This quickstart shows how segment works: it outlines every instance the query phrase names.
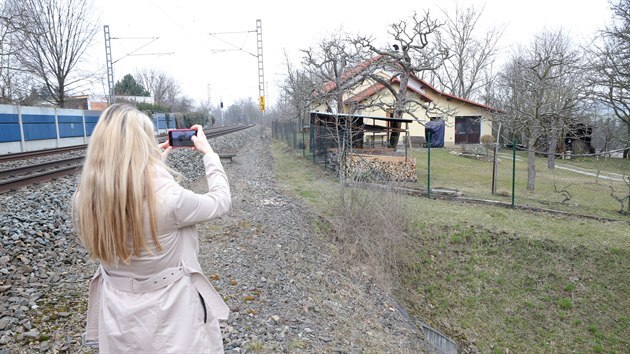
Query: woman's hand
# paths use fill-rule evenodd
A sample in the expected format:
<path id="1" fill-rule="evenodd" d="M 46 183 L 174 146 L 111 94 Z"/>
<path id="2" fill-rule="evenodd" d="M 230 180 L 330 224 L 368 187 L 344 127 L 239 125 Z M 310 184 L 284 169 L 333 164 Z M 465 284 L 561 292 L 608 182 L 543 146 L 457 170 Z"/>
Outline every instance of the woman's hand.
<path id="1" fill-rule="evenodd" d="M 190 128 L 197 131 L 197 134 L 191 138 L 195 146 L 194 148 L 204 154 L 207 154 L 213 152 L 203 130 L 202 125 L 194 125 Z"/>
<path id="2" fill-rule="evenodd" d="M 172 148 L 170 145 L 168 140 L 165 141 L 165 142 L 158 145 L 161 150 L 161 157 L 162 161 L 166 161 L 168 155 L 172 149 Z"/>

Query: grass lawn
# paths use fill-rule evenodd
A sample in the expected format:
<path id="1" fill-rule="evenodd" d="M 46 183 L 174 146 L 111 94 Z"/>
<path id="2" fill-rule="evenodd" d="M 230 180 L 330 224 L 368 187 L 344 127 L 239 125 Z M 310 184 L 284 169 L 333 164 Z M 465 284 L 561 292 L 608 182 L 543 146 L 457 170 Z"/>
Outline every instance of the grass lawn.
<path id="1" fill-rule="evenodd" d="M 414 244 L 404 251 L 404 261 L 393 275 L 397 281 L 396 294 L 412 315 L 437 328 L 465 347 L 475 347 L 481 352 L 503 353 L 507 350 L 517 353 L 564 352 L 630 353 L 630 224 L 626 222 L 603 222 L 573 217 L 561 217 L 542 213 L 412 197 L 401 196 L 411 216 L 406 230 Z M 330 217 L 332 207 L 339 199 L 339 182 L 303 157 L 301 150 L 293 150 L 278 142 L 274 142 L 273 148 L 277 178 L 287 193 L 305 199 L 321 216 Z M 482 161 L 465 159 L 469 168 L 466 178 L 436 168 L 435 173 L 446 181 L 462 182 L 472 192 L 478 187 L 472 172 Z M 464 159 L 444 154 L 435 159 Z M 313 226 L 321 232 L 335 232 L 319 225 Z M 445 186 L 436 177 L 435 187 Z"/>
<path id="2" fill-rule="evenodd" d="M 568 160 L 556 159 L 556 169 L 547 169 L 547 158 L 537 157 L 535 162 L 536 170 L 535 187 L 534 191 L 527 191 L 527 152 L 517 152 L 515 175 L 515 204 L 565 211 L 573 213 L 617 219 L 630 220 L 630 216 L 620 214 L 621 204 L 611 196 L 611 192 L 620 197 L 630 194 L 630 185 L 626 184 L 622 178 L 630 175 L 630 161 L 617 159 L 600 160 L 583 158 Z M 508 150 L 500 151 L 499 166 L 497 176 L 497 195 L 492 195 L 492 162 L 464 157 L 451 153 L 446 149 L 431 149 L 431 162 L 430 181 L 432 188 L 447 188 L 459 190 L 467 197 L 479 198 L 511 202 L 512 186 L 512 152 Z M 419 184 L 423 186 L 427 185 L 428 152 L 424 149 L 413 151 L 411 155 L 416 158 Z"/>

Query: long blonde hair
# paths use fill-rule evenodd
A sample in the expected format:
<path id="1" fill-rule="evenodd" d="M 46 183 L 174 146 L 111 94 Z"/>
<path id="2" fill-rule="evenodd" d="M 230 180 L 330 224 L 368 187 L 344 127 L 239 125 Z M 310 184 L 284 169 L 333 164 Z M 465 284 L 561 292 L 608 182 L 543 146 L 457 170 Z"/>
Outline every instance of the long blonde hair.
<path id="1" fill-rule="evenodd" d="M 93 258 L 107 264 L 129 263 L 132 254 L 139 256 L 143 250 L 149 250 L 145 238 L 145 206 L 148 213 L 148 223 L 153 243 L 157 249 L 162 250 L 157 237 L 156 200 L 153 189 L 153 170 L 156 165 L 163 165 L 160 156 L 160 152 L 153 131 L 153 124 L 150 118 L 132 106 L 115 104 L 106 109 L 101 115 L 94 129 L 89 143 L 79 184 L 75 197 L 75 203 L 78 207 L 73 210 L 73 220 L 80 239 Z"/>

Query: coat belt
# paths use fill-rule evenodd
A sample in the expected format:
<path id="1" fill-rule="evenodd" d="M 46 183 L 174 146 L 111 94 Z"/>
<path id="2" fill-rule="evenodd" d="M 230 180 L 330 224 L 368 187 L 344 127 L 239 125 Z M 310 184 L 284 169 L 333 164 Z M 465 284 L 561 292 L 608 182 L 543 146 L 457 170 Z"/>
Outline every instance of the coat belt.
<path id="1" fill-rule="evenodd" d="M 137 293 L 150 292 L 172 284 L 184 276 L 185 272 L 182 266 L 176 267 L 166 269 L 144 281 L 139 281 L 133 278 L 121 277 L 113 277 L 107 274 L 105 270 L 101 268 L 101 274 L 105 282 L 112 287 L 118 290 Z"/>

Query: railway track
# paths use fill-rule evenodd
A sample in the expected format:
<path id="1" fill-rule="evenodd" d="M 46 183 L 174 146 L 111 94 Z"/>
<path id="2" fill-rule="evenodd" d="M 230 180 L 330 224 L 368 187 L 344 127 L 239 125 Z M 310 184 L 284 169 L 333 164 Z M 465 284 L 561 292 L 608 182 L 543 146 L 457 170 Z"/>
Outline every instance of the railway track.
<path id="1" fill-rule="evenodd" d="M 81 156 L 40 163 L 14 168 L 0 170 L 0 193 L 37 183 L 49 181 L 54 178 L 61 177 L 80 171 L 85 157 Z M 0 163 L 13 160 L 28 159 L 35 157 L 86 149 L 88 145 L 78 145 L 71 147 L 33 151 L 22 153 L 11 154 L 0 156 Z M 255 126 L 251 124 L 249 125 L 242 125 L 222 127 L 211 129 L 204 132 L 208 138 L 216 137 L 236 132 L 245 129 Z M 166 136 L 160 136 L 158 139 L 162 140 Z"/>

